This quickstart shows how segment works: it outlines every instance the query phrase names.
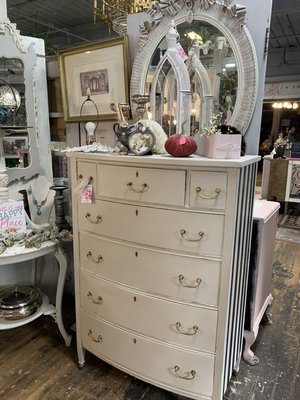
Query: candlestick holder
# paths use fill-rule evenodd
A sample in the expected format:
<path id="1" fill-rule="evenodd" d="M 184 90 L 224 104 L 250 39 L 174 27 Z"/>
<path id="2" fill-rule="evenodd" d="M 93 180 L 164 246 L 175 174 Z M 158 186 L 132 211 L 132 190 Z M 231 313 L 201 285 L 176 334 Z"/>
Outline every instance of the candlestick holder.
<path id="1" fill-rule="evenodd" d="M 138 115 L 139 119 L 143 119 L 146 111 L 146 105 L 149 101 L 150 100 L 150 96 L 145 94 L 137 94 L 132 96 L 132 101 L 137 104 L 136 111 Z"/>
<path id="2" fill-rule="evenodd" d="M 55 191 L 54 203 L 55 207 L 55 223 L 60 233 L 63 230 L 70 230 L 71 228 L 70 224 L 67 221 L 65 217 L 64 200 L 64 196 L 63 191 L 68 187 L 64 185 L 54 185 L 50 187 L 50 189 Z"/>

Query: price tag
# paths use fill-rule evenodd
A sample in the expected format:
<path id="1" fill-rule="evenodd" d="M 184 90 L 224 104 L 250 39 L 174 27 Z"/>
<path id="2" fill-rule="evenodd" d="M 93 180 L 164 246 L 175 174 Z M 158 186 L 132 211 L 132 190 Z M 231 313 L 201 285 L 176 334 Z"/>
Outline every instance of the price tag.
<path id="1" fill-rule="evenodd" d="M 91 184 L 87 184 L 89 185 L 86 185 L 81 194 L 81 203 L 92 203 L 93 199 L 93 186 Z"/>

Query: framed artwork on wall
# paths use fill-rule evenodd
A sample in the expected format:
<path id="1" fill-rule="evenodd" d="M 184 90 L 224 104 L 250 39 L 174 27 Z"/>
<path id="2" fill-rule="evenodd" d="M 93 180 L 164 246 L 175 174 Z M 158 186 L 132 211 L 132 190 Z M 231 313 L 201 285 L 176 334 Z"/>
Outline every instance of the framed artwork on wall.
<path id="1" fill-rule="evenodd" d="M 66 122 L 74 122 L 98 120 L 113 120 L 116 114 L 110 109 L 110 104 L 115 102 L 124 103 L 128 103 L 129 99 L 128 92 L 129 73 L 128 60 L 128 39 L 127 36 L 60 51 L 59 56 L 59 61 L 61 81 L 64 118 Z M 92 101 L 86 101 L 89 97 Z"/>

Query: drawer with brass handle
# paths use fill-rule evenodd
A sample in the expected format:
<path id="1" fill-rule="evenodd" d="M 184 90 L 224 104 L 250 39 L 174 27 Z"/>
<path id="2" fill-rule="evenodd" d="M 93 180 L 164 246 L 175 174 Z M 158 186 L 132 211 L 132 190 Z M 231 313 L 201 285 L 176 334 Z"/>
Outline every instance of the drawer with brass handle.
<path id="1" fill-rule="evenodd" d="M 196 256 L 186 255 L 177 255 L 167 252 L 121 243 L 81 232 L 80 237 L 80 264 L 82 269 L 96 276 L 136 288 L 167 297 L 179 299 L 183 301 L 214 306 L 218 306 L 218 296 L 220 265 L 220 261 L 202 259 Z"/>
<path id="2" fill-rule="evenodd" d="M 172 386 L 179 394 L 182 389 L 184 395 L 193 397 L 202 395 L 210 398 L 212 394 L 212 389 L 214 366 L 214 356 L 209 354 L 191 351 L 174 346 L 170 346 L 162 342 L 154 341 L 149 337 L 142 335 L 135 335 L 134 333 L 93 317 L 82 311 L 81 312 L 81 333 L 83 345 L 85 348 L 98 356 L 105 361 L 110 362 L 120 369 L 142 379 L 154 384 L 159 382 L 159 386 L 163 388 Z"/>
<path id="3" fill-rule="evenodd" d="M 153 169 L 133 167 L 121 167 L 109 165 L 99 165 L 97 171 L 97 185 L 98 189 L 97 196 L 134 201 L 158 204 L 165 204 L 177 206 L 184 206 L 185 171 L 176 170 Z"/>
<path id="4" fill-rule="evenodd" d="M 78 213 L 79 227 L 80 230 L 85 230 L 116 239 L 166 249 L 173 249 L 182 252 L 195 253 L 199 255 L 212 256 L 220 257 L 222 253 L 223 237 L 224 233 L 224 214 L 219 214 L 194 212 L 158 209 L 147 207 L 137 206 L 113 202 L 96 200 L 94 204 L 80 204 Z"/>
<path id="5" fill-rule="evenodd" d="M 83 161 L 77 163 L 77 167 L 76 176 L 72 179 L 76 180 L 72 182 L 72 185 L 73 189 L 74 189 L 83 182 L 93 185 L 93 190 L 95 194 L 96 186 L 96 165 L 93 163 L 83 162 Z"/>
<path id="6" fill-rule="evenodd" d="M 81 281 L 80 291 L 81 307 L 89 313 L 102 318 L 110 322 L 149 336 L 162 341 L 188 347 L 197 351 L 201 350 L 213 353 L 215 350 L 215 346 L 217 319 L 217 310 L 203 308 L 199 306 L 192 306 L 163 299 L 140 292 L 128 290 L 121 286 L 108 283 L 103 281 L 81 271 L 80 277 Z"/>
<path id="7" fill-rule="evenodd" d="M 191 171 L 189 176 L 190 176 L 189 206 L 193 208 L 209 209 L 216 210 L 225 210 L 226 203 L 227 183 L 227 175 L 225 172 L 195 171 Z"/>

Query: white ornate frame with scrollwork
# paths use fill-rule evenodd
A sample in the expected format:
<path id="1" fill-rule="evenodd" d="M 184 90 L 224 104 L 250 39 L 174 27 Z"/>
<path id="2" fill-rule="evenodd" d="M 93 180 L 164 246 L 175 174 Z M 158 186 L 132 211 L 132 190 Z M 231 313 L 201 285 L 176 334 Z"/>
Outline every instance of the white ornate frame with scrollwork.
<path id="1" fill-rule="evenodd" d="M 42 112 L 42 106 L 37 104 L 36 97 L 36 91 L 38 84 L 34 78 L 34 71 L 37 69 L 38 57 L 33 41 L 25 41 L 26 37 L 22 37 L 15 24 L 11 23 L 9 19 L 0 20 L 0 57 L 17 58 L 21 60 L 24 66 L 25 100 L 28 137 L 31 156 L 31 161 L 28 167 L 22 168 L 9 168 L 7 172 L 9 182 L 22 179 L 28 180 L 41 172 L 41 168 L 38 147 L 38 136 L 45 133 L 39 131 L 38 116 L 39 112 Z M 41 118 L 46 118 L 44 113 Z M 47 106 L 45 104 L 45 110 L 48 110 Z"/>
<path id="2" fill-rule="evenodd" d="M 237 65 L 238 77 L 238 83 L 237 98 L 235 107 L 230 124 L 245 134 L 251 120 L 253 113 L 257 96 L 258 76 L 257 58 L 255 48 L 250 34 L 245 24 L 246 7 L 233 4 L 231 0 L 225 0 L 222 2 L 215 0 L 168 0 L 161 4 L 157 2 L 156 8 L 147 12 L 149 17 L 140 27 L 139 49 L 136 55 L 133 65 L 130 86 L 130 96 L 137 94 L 144 94 L 146 78 L 152 55 L 160 42 L 167 32 L 173 19 L 176 26 L 185 22 L 198 20 L 206 22 L 218 28 L 227 39 L 233 51 Z M 132 111 L 135 116 L 135 107 L 132 102 Z"/>

